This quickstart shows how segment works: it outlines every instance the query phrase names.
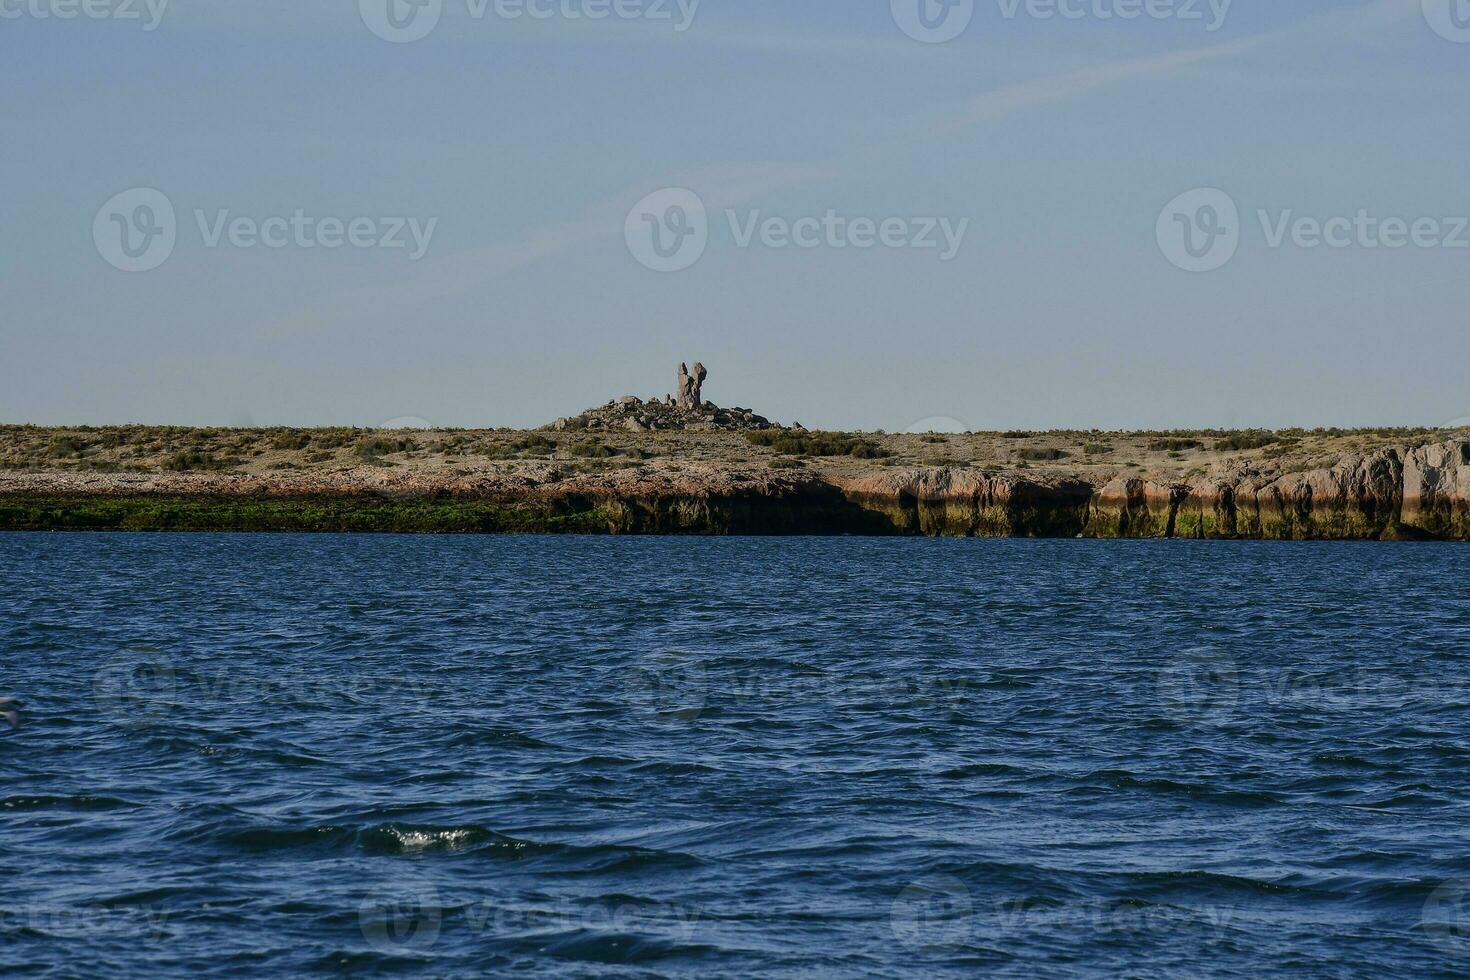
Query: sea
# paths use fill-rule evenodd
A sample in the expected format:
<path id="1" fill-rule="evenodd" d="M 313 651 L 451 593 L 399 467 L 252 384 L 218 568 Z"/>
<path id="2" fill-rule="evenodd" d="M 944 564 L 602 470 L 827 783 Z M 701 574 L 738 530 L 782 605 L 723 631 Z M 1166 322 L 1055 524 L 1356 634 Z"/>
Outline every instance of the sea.
<path id="1" fill-rule="evenodd" d="M 1177 977 L 1420 977 L 1470 974 L 1470 547 L 1441 544 L 964 540 L 246 535 L 14 534 L 0 536 L 0 695 L 20 702 L 0 715 L 0 973 L 7 977 Z"/>

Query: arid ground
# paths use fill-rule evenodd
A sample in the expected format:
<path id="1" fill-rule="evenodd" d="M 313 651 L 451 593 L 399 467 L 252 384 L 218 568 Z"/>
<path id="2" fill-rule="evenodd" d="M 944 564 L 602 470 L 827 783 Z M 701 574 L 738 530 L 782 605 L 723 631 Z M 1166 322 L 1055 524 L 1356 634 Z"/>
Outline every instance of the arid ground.
<path id="1" fill-rule="evenodd" d="M 200 529 L 533 530 L 736 533 L 895 533 L 1243 537 L 1466 537 L 1464 511 L 1470 492 L 1470 432 L 1428 429 L 1122 432 L 1078 431 L 945 434 L 830 433 L 772 427 L 731 431 L 630 431 L 622 427 L 588 430 L 580 418 L 539 430 L 206 429 L 177 427 L 0 427 L 0 528 L 119 527 Z M 405 516 L 433 501 L 437 516 Z M 372 518 L 346 520 L 342 514 L 368 511 Z M 253 517 L 237 513 L 248 501 Z"/>

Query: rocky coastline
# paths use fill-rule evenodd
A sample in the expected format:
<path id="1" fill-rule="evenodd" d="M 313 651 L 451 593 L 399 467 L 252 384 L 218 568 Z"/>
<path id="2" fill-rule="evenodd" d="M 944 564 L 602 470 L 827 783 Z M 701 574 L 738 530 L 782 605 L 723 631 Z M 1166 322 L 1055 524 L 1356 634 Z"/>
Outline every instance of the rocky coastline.
<path id="1" fill-rule="evenodd" d="M 1470 540 L 1470 441 L 1454 440 L 1343 456 L 1330 466 L 1274 475 L 1249 466 L 1191 481 L 1119 474 L 1079 475 L 995 471 L 971 466 L 894 466 L 882 461 L 833 468 L 771 469 L 763 462 L 674 461 L 660 466 L 586 472 L 424 472 L 409 466 L 359 466 L 333 471 L 158 473 L 0 471 L 0 530 L 203 530 L 484 532 L 748 535 L 842 534 L 904 536 L 1345 540 Z"/>
<path id="2" fill-rule="evenodd" d="M 704 397 L 706 367 L 678 365 L 677 393 L 648 399 L 626 396 L 536 430 L 199 429 L 133 426 L 56 428 L 0 425 L 0 530 L 121 530 L 344 532 L 821 535 L 1314 540 L 1470 540 L 1470 431 L 1427 429 L 1148 432 L 834 433 L 778 425 L 746 408 L 723 409 Z"/>

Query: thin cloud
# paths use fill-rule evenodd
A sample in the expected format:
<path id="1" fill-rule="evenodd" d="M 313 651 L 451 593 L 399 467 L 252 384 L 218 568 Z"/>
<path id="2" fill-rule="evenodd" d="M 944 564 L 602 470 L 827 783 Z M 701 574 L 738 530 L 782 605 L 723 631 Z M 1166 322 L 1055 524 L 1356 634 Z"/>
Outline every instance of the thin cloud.
<path id="1" fill-rule="evenodd" d="M 741 206 L 773 192 L 836 176 L 836 172 L 823 166 L 782 163 L 754 163 L 707 168 L 644 184 L 596 203 L 576 222 L 547 225 L 533 230 L 521 241 L 465 251 L 437 259 L 425 258 L 406 276 L 388 284 L 341 290 L 319 299 L 276 324 L 271 334 L 277 337 L 315 329 L 332 322 L 353 322 L 390 315 L 409 315 L 436 300 L 473 290 L 529 265 L 593 242 L 621 237 L 628 211 L 647 193 L 670 185 L 693 189 L 711 210 Z"/>
<path id="2" fill-rule="evenodd" d="M 848 153 L 849 164 L 758 163 L 724 165 L 652 181 L 592 206 L 581 220 L 534 229 L 520 242 L 466 251 L 440 259 L 425 259 L 409 276 L 396 282 L 341 291 L 322 298 L 277 324 L 274 334 L 281 335 L 320 328 L 323 324 L 414 313 L 435 300 L 475 289 L 524 267 L 591 242 L 620 236 L 627 212 L 647 191 L 681 185 L 696 191 L 711 209 L 737 207 L 777 191 L 837 177 L 857 167 L 862 154 Z M 1370 39 L 1389 25 L 1419 12 L 1419 0 L 1375 0 L 1360 6 L 1312 17 L 1290 26 L 1241 39 L 1186 50 L 1113 62 L 998 87 L 971 98 L 959 112 L 930 131 L 949 132 L 1043 106 L 1078 98 L 1103 88 L 1136 79 L 1165 76 L 1241 55 L 1295 36 L 1333 34 L 1359 40 Z"/>
<path id="3" fill-rule="evenodd" d="M 1419 11 L 1419 0 L 1374 0 L 1368 4 L 1312 17 L 1287 27 L 1244 38 L 1196 48 L 1114 62 L 1004 86 L 983 93 L 970 100 L 965 109 L 940 128 L 944 131 L 967 127 L 980 122 L 1002 118 L 1027 109 L 1077 98 L 1111 85 L 1140 78 L 1171 74 L 1210 62 L 1231 58 L 1308 32 L 1317 37 L 1327 30 L 1355 38 L 1367 37 Z"/>

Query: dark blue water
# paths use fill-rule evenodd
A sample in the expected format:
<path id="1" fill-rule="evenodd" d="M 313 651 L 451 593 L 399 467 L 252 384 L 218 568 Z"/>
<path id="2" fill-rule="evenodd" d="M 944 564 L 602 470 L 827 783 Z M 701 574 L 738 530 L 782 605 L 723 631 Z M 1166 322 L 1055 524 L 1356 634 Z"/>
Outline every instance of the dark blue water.
<path id="1" fill-rule="evenodd" d="M 235 977 L 307 975 L 816 976 L 1409 976 L 1470 974 L 1470 548 L 1451 546 L 956 541 L 10 535 L 0 538 L 0 692 L 26 701 L 19 729 L 0 721 L 0 967 L 6 975 Z"/>

